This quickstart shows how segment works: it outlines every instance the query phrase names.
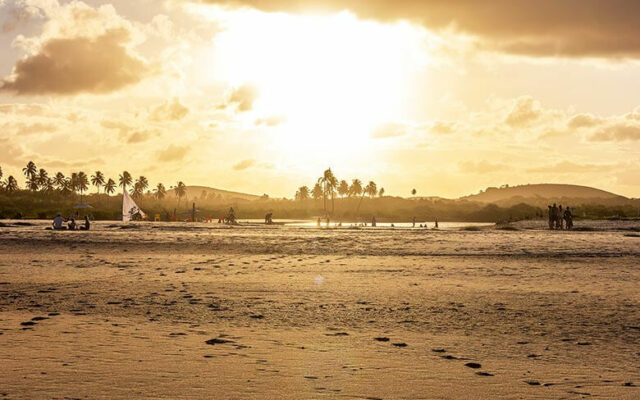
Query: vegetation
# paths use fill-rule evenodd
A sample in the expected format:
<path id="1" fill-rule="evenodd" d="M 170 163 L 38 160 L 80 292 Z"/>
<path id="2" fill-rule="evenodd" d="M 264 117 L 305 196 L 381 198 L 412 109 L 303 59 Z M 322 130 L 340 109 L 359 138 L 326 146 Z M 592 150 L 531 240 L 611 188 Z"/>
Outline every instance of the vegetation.
<path id="1" fill-rule="evenodd" d="M 410 221 L 414 216 L 419 221 L 454 221 L 499 222 L 546 218 L 546 205 L 549 200 L 503 205 L 460 199 L 455 200 L 416 197 L 404 198 L 385 195 L 385 190 L 370 180 L 365 186 L 360 179 L 338 180 L 331 170 L 327 169 L 311 188 L 303 185 L 296 191 L 294 199 L 274 199 L 267 196 L 257 197 L 253 200 L 231 195 L 224 196 L 203 190 L 193 191 L 181 180 L 167 190 L 164 184 L 158 183 L 152 186 L 144 175 L 135 179 L 126 171 L 119 175 L 118 182 L 105 176 L 101 171 L 95 171 L 90 177 L 82 171 L 74 172 L 67 176 L 61 172 L 52 174 L 43 169 L 39 169 L 30 161 L 22 171 L 26 179 L 26 185 L 20 188 L 14 176 L 5 177 L 0 167 L 0 218 L 12 218 L 19 216 L 26 218 L 51 218 L 59 212 L 65 215 L 71 215 L 78 211 L 77 204 L 85 202 L 91 205 L 91 209 L 80 209 L 81 216 L 87 213 L 98 219 L 121 219 L 122 194 L 116 194 L 118 187 L 128 191 L 142 209 L 152 217 L 158 214 L 161 219 L 187 219 L 193 203 L 196 203 L 199 217 L 211 216 L 215 219 L 226 214 L 230 206 L 234 208 L 239 218 L 263 218 L 266 213 L 273 213 L 275 218 L 306 219 L 328 216 L 333 221 L 369 221 L 374 215 L 378 221 Z M 571 205 L 575 218 L 637 218 L 640 204 L 637 200 L 629 200 L 625 203 L 599 201 L 595 203 L 586 200 L 557 198 L 552 200 L 565 205 Z M 95 192 L 87 193 L 90 184 L 96 188 Z"/>

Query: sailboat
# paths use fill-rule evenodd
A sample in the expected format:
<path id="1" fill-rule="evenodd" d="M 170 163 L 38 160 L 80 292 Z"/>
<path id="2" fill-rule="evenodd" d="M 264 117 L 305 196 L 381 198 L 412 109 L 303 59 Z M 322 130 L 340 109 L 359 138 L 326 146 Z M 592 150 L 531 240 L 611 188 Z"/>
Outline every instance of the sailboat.
<path id="1" fill-rule="evenodd" d="M 123 193 L 122 216 L 122 221 L 127 222 L 131 221 L 135 215 L 139 215 L 140 217 L 145 218 L 146 214 L 142 211 L 131 197 L 125 190 Z"/>

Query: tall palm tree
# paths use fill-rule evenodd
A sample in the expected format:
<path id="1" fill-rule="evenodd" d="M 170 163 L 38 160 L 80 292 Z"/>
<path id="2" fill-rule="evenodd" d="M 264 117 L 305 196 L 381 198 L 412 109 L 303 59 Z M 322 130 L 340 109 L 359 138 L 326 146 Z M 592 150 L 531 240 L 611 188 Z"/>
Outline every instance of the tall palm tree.
<path id="1" fill-rule="evenodd" d="M 352 196 L 352 195 L 357 196 L 359 195 L 363 192 L 362 183 L 359 179 L 353 179 L 349 191 L 349 195 Z"/>
<path id="2" fill-rule="evenodd" d="M 119 175 L 119 186 L 122 187 L 123 192 L 123 194 L 126 189 L 126 186 L 131 185 L 132 181 L 132 177 L 128 171 L 124 171 L 123 173 Z"/>
<path id="3" fill-rule="evenodd" d="M 24 174 L 26 178 L 30 178 L 36 175 L 37 169 L 36 165 L 33 161 L 29 161 L 26 167 L 22 169 L 23 173 Z"/>
<path id="4" fill-rule="evenodd" d="M 313 191 L 312 189 L 311 194 L 314 200 L 319 200 L 323 195 L 323 190 L 322 186 L 318 183 L 317 182 L 314 186 Z"/>
<path id="5" fill-rule="evenodd" d="M 367 186 L 366 185 L 365 192 L 370 196 L 368 197 L 373 198 L 378 192 L 376 183 L 372 181 L 370 181 Z"/>
<path id="6" fill-rule="evenodd" d="M 80 171 L 82 172 L 78 172 L 77 177 L 77 188 L 80 193 L 81 199 L 81 203 L 82 201 L 82 196 L 84 191 L 88 190 L 89 184 L 89 180 L 87 176 L 84 172 Z"/>
<path id="7" fill-rule="evenodd" d="M 39 186 L 40 187 L 44 189 L 47 185 L 49 177 L 47 172 L 45 169 L 41 168 L 38 173 L 37 176 L 37 182 Z"/>
<path id="8" fill-rule="evenodd" d="M 154 196 L 157 200 L 161 200 L 165 197 L 166 193 L 166 189 L 164 185 L 162 183 L 158 183 L 155 189 L 154 190 Z"/>
<path id="9" fill-rule="evenodd" d="M 18 182 L 16 180 L 11 174 L 7 179 L 6 183 L 5 184 L 5 190 L 10 193 L 17 191 L 19 188 Z"/>
<path id="10" fill-rule="evenodd" d="M 339 195 L 344 198 L 345 197 L 349 194 L 349 185 L 346 180 L 341 180 L 337 189 Z"/>
<path id="11" fill-rule="evenodd" d="M 112 179 L 110 177 L 104 185 L 104 191 L 109 195 L 113 194 L 115 192 L 116 188 L 116 182 Z"/>
<path id="12" fill-rule="evenodd" d="M 334 210 L 334 197 L 335 189 L 337 185 L 337 179 L 332 172 L 330 168 L 324 171 L 323 176 L 319 178 L 318 183 L 321 183 L 323 187 L 323 207 L 326 213 L 327 210 L 326 207 L 326 201 L 329 194 L 331 196 L 332 204 L 332 214 Z"/>
<path id="13" fill-rule="evenodd" d="M 75 193 L 78 189 L 78 173 L 74 172 L 73 171 L 70 178 L 68 181 L 69 188 L 71 192 Z"/>
<path id="14" fill-rule="evenodd" d="M 100 171 L 95 171 L 95 174 L 91 176 L 91 181 L 92 185 L 96 186 L 97 190 L 98 195 L 99 194 L 99 190 L 101 186 L 105 184 L 105 179 L 104 174 Z"/>
<path id="15" fill-rule="evenodd" d="M 186 185 L 181 181 L 179 181 L 174 189 L 175 189 L 175 193 L 178 199 L 178 206 L 180 203 L 181 198 L 186 195 Z"/>
<path id="16" fill-rule="evenodd" d="M 61 192 L 64 188 L 66 179 L 65 178 L 64 174 L 58 171 L 53 179 L 53 183 Z"/>

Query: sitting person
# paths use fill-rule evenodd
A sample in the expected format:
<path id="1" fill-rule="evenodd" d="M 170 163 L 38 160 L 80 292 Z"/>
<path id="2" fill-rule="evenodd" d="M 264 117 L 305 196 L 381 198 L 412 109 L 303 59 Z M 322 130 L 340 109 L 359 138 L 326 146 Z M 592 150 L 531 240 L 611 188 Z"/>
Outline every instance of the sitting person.
<path id="1" fill-rule="evenodd" d="M 65 221 L 65 219 L 60 215 L 62 214 L 57 214 L 57 215 L 54 219 L 52 224 L 54 230 L 64 230 L 67 228 L 63 226 L 63 224 Z"/>
<path id="2" fill-rule="evenodd" d="M 80 230 L 86 230 L 86 231 L 90 230 L 90 222 L 88 216 L 85 216 L 84 219 L 84 226 L 80 226 Z"/>
<path id="3" fill-rule="evenodd" d="M 71 218 L 70 222 L 68 224 L 68 230 L 75 230 L 76 228 L 76 223 L 74 218 Z"/>

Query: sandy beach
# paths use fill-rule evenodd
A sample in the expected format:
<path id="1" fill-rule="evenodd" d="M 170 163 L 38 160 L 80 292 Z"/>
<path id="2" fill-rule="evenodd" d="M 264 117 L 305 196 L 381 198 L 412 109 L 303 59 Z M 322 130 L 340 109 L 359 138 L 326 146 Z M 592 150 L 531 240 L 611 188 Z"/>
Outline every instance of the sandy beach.
<path id="1" fill-rule="evenodd" d="M 550 232 L 528 223 L 513 231 L 495 230 L 325 229 L 279 226 L 222 227 L 216 224 L 139 224 L 128 230 L 118 223 L 98 222 L 90 232 L 45 232 L 46 221 L 29 226 L 0 227 L 0 399 L 6 399 L 441 399 L 640 399 L 640 249 L 639 224 L 592 224 L 589 232 Z"/>

